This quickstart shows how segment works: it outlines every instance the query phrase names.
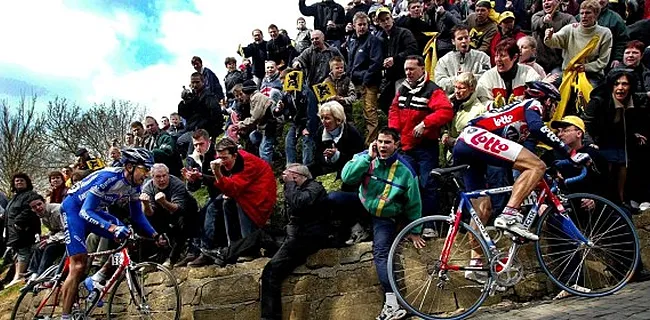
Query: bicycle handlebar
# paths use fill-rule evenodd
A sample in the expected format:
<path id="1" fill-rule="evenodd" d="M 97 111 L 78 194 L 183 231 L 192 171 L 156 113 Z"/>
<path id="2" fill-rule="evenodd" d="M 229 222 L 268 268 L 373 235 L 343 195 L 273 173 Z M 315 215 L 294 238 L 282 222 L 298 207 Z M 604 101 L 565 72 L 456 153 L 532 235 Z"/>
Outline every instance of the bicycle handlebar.
<path id="1" fill-rule="evenodd" d="M 582 180 L 586 177 L 588 172 L 587 167 L 583 165 L 580 174 L 574 177 L 564 179 L 564 184 L 569 185 L 578 182 Z M 553 163 L 557 167 L 563 167 L 576 166 L 571 160 L 565 159 L 567 160 L 560 160 Z"/>

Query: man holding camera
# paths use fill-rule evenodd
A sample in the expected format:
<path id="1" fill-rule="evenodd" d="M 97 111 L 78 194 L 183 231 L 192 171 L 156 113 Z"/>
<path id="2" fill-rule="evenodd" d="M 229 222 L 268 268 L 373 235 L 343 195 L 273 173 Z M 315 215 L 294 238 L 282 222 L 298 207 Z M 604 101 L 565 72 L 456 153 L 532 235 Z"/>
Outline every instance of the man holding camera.
<path id="1" fill-rule="evenodd" d="M 190 89 L 184 88 L 181 94 L 182 99 L 178 106 L 178 114 L 186 120 L 186 132 L 178 138 L 177 143 L 179 152 L 184 153 L 191 154 L 192 150 L 191 141 L 193 131 L 200 129 L 205 129 L 213 139 L 223 133 L 224 120 L 218 98 L 213 93 L 206 89 L 203 76 L 200 72 L 194 72 L 191 76 Z"/>

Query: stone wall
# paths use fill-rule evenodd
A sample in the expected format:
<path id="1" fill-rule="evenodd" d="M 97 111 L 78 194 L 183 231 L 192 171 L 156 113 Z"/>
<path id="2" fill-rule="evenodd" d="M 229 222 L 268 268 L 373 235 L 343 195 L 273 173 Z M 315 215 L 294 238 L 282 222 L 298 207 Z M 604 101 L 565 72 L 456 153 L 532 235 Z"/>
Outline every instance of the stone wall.
<path id="1" fill-rule="evenodd" d="M 372 260 L 372 252 L 371 243 L 362 243 L 351 247 L 340 249 L 324 249 L 310 257 L 305 265 L 298 267 L 282 286 L 284 319 L 374 319 L 381 309 L 383 298 Z M 263 258 L 222 268 L 214 266 L 199 268 L 178 268 L 172 271 L 179 279 L 183 305 L 182 319 L 240 320 L 259 319 L 259 281 L 263 267 L 269 259 Z M 526 277 L 514 287 L 501 294 L 488 299 L 484 305 L 494 304 L 506 299 L 519 302 L 549 298 L 557 293 L 557 289 L 539 268 L 532 243 L 520 248 L 519 257 L 526 271 Z M 634 217 L 641 240 L 641 255 L 646 265 L 650 260 L 650 211 Z M 3 297 L 0 301 L 0 320 L 8 319 L 13 305 L 12 299 Z M 507 240 L 499 246 L 508 246 Z"/>

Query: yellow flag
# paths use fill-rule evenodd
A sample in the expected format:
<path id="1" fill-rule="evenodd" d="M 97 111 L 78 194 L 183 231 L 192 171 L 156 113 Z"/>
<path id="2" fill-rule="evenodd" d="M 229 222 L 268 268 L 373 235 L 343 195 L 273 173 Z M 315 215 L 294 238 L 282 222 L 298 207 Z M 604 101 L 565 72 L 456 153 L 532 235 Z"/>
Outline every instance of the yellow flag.
<path id="1" fill-rule="evenodd" d="M 241 57 L 245 57 L 244 51 L 243 50 L 243 46 L 242 48 L 241 43 L 238 47 L 237 51 L 238 53 Z"/>
<path id="2" fill-rule="evenodd" d="M 328 81 L 325 81 L 325 82 L 314 85 L 312 87 L 315 94 L 319 103 L 320 103 L 324 102 L 333 97 L 336 96 L 336 90 L 332 83 Z"/>
<path id="3" fill-rule="evenodd" d="M 425 70 L 429 75 L 429 79 L 434 79 L 434 73 L 438 58 L 437 59 L 436 44 L 436 40 L 439 33 L 437 32 L 423 32 L 424 35 L 430 37 L 429 41 L 426 44 L 422 54 L 423 54 L 425 62 Z"/>
<path id="4" fill-rule="evenodd" d="M 283 84 L 283 89 L 285 92 L 292 91 L 302 91 L 302 89 L 303 79 L 304 75 L 302 71 L 292 71 L 285 76 Z"/>
<path id="5" fill-rule="evenodd" d="M 576 64 L 583 64 L 586 58 L 596 47 L 599 40 L 599 36 L 594 36 L 588 43 L 585 48 L 569 61 L 565 69 L 559 90 L 561 95 L 561 99 L 552 117 L 552 120 L 560 120 L 564 115 L 568 103 L 571 97 L 572 92 L 575 92 L 582 96 L 584 104 L 588 103 L 590 99 L 590 93 L 593 88 L 589 82 L 584 72 L 578 72 L 574 70 Z"/>

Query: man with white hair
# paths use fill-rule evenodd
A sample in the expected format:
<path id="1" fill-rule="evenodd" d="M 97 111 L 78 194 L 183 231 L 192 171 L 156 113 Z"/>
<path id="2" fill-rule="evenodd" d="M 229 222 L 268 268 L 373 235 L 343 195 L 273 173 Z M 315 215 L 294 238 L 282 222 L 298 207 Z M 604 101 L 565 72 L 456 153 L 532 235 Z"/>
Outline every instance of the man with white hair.
<path id="1" fill-rule="evenodd" d="M 162 233 L 167 233 L 171 241 L 171 251 L 164 264 L 165 266 L 169 267 L 177 262 L 185 243 L 190 237 L 190 232 L 199 228 L 196 220 L 198 209 L 198 204 L 194 198 L 190 193 L 182 180 L 169 174 L 169 169 L 165 164 L 157 163 L 152 166 L 151 173 L 152 179 L 144 185 L 140 198 L 143 206 L 144 212 L 151 224 Z"/>

